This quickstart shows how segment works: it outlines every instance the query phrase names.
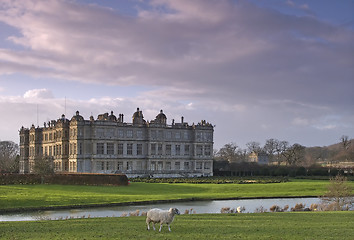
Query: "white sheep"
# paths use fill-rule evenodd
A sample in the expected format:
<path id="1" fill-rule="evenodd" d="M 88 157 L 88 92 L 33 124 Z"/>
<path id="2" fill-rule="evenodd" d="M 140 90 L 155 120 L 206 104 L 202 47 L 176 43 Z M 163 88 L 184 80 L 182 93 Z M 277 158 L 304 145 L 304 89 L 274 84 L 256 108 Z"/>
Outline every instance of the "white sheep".
<path id="1" fill-rule="evenodd" d="M 176 208 L 171 208 L 167 211 L 168 210 L 163 210 L 156 208 L 152 209 L 147 212 L 146 225 L 147 223 L 147 230 L 150 230 L 150 222 L 154 223 L 153 224 L 153 228 L 155 231 L 155 223 L 160 223 L 160 227 L 159 232 L 161 232 L 162 226 L 165 222 L 167 224 L 169 231 L 171 231 L 170 226 L 170 225 L 174 219 L 175 214 L 179 215 L 180 213 L 178 209 Z"/>
<path id="2" fill-rule="evenodd" d="M 245 211 L 245 207 L 243 205 L 242 207 L 241 206 L 237 207 L 236 211 L 237 209 L 237 213 L 241 213 Z"/>

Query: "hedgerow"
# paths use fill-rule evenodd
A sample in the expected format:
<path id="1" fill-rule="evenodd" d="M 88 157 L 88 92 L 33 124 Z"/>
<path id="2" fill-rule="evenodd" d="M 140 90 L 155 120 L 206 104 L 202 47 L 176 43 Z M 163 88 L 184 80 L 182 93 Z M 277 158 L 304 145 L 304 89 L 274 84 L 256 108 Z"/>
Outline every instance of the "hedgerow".
<path id="1" fill-rule="evenodd" d="M 285 182 L 289 182 L 288 178 L 284 177 L 276 177 L 270 178 L 272 177 L 261 178 L 257 177 L 253 178 L 228 177 L 227 177 L 202 177 L 198 178 L 133 178 L 129 180 L 132 182 L 157 183 L 180 183 L 203 184 L 255 184 L 278 183 Z"/>

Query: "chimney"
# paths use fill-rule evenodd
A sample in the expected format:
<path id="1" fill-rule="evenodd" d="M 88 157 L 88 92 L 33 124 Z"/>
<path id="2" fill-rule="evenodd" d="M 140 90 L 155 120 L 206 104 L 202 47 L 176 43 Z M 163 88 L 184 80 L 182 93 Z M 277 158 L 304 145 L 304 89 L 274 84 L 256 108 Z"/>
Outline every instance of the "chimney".
<path id="1" fill-rule="evenodd" d="M 181 120 L 182 125 L 184 122 L 184 117 L 182 115 Z"/>

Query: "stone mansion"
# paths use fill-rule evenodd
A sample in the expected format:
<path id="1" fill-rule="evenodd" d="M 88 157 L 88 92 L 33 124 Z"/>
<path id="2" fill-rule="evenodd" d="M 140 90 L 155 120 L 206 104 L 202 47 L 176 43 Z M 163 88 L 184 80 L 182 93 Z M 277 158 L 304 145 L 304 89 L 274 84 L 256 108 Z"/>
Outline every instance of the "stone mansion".
<path id="1" fill-rule="evenodd" d="M 204 120 L 196 124 L 189 125 L 182 116 L 180 123 L 173 121 L 171 125 L 167 125 L 167 118 L 162 109 L 153 121 L 144 121 L 143 112 L 138 108 L 132 117 L 132 123 L 124 122 L 124 114 L 119 114 L 118 119 L 112 112 L 98 115 L 96 121 L 92 115 L 89 120 L 85 120 L 78 112 L 69 120 L 63 114 L 60 119 L 50 121 L 37 129 L 33 124 L 30 129 L 22 127 L 19 132 L 20 138 L 20 173 L 31 173 L 37 159 L 45 158 L 50 160 L 55 172 L 84 173 L 122 173 L 130 177 L 180 177 L 213 176 L 213 126 Z"/>

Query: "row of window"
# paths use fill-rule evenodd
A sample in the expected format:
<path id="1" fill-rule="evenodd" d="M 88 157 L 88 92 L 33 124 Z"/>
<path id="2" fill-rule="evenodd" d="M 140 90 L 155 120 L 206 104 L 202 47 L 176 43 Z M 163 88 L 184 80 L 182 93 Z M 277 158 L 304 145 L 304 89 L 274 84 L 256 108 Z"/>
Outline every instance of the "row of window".
<path id="1" fill-rule="evenodd" d="M 137 161 L 134 167 L 132 161 L 128 161 L 124 163 L 123 161 L 119 161 L 115 163 L 114 161 L 97 161 L 96 164 L 96 171 L 123 171 L 128 170 L 126 171 L 139 170 L 145 170 L 141 161 Z M 178 161 L 171 163 L 173 162 L 166 161 L 168 162 L 158 161 L 152 161 L 149 166 L 149 170 L 153 171 L 174 170 L 194 170 L 191 162 L 186 161 L 182 162 Z M 209 162 L 205 162 L 197 161 L 195 166 L 195 170 L 210 170 L 211 168 L 211 163 Z M 183 165 L 180 164 L 182 163 Z"/>
<path id="2" fill-rule="evenodd" d="M 117 132 L 113 129 L 97 129 L 95 132 L 95 136 L 99 138 L 108 137 L 112 137 L 117 136 L 120 138 L 136 138 L 140 139 L 143 138 L 143 130 L 121 129 L 118 129 Z M 182 140 L 187 140 L 191 139 L 191 133 L 187 131 L 182 132 L 178 131 L 174 132 L 175 131 L 157 130 L 151 130 L 150 135 L 150 139 L 165 139 L 169 140 L 172 139 L 179 140 L 184 139 Z M 61 130 L 47 133 L 43 133 L 44 141 L 52 141 L 57 139 L 61 139 L 63 137 L 68 138 L 70 132 L 70 137 L 74 137 L 78 135 L 81 136 L 82 132 L 79 128 L 78 133 L 76 128 L 68 130 Z M 202 132 L 198 131 L 196 134 L 197 141 L 212 141 L 213 137 L 212 132 Z M 30 133 L 30 140 L 31 142 L 35 141 L 35 135 Z M 37 135 L 37 141 L 42 141 L 42 135 Z"/>
<path id="3" fill-rule="evenodd" d="M 51 156 L 66 155 L 71 154 L 69 155 L 76 154 L 82 154 L 83 152 L 82 143 L 79 143 L 79 148 L 77 148 L 77 144 L 75 143 L 71 143 L 69 144 L 65 144 L 63 145 L 59 144 L 51 146 L 39 147 L 30 147 L 29 150 L 29 156 L 33 157 L 37 155 Z M 21 156 L 26 156 L 25 151 L 24 149 L 21 149 Z"/>
<path id="4" fill-rule="evenodd" d="M 29 147 L 29 156 L 33 157 L 37 155 L 52 156 L 64 155 L 71 154 L 69 155 L 83 154 L 83 150 L 82 143 L 77 144 L 75 143 L 68 144 L 63 145 L 59 144 L 51 146 L 39 147 Z M 178 144 L 174 144 L 150 143 L 150 155 L 156 155 L 160 156 L 164 155 L 169 156 L 182 156 L 180 155 L 188 156 L 192 153 L 190 145 L 186 144 L 182 145 Z M 147 153 L 143 153 L 143 144 L 123 143 L 117 143 L 117 155 L 136 155 L 140 156 Z M 115 143 L 96 143 L 96 154 L 100 154 L 115 155 Z M 196 156 L 211 156 L 211 150 L 212 150 L 210 145 L 196 145 Z"/>
<path id="5" fill-rule="evenodd" d="M 66 130 L 62 131 L 62 130 L 50 132 L 48 133 L 43 133 L 43 135 L 37 135 L 37 141 L 42 141 L 40 140 L 48 141 L 52 141 L 58 139 L 64 138 L 68 138 L 70 132 L 70 137 L 72 137 L 76 136 L 77 132 L 78 131 L 74 128 L 75 129 L 70 129 L 69 132 Z M 30 134 L 29 138 L 30 142 L 31 142 L 35 141 L 35 134 Z M 21 139 L 21 142 L 24 142 L 24 139 L 21 135 L 20 141 Z M 80 130 L 79 132 L 79 136 L 83 135 L 82 134 Z"/>
<path id="6" fill-rule="evenodd" d="M 163 156 L 161 155 L 172 156 L 172 155 L 179 156 L 183 155 L 187 156 L 191 155 L 192 151 L 191 150 L 191 146 L 187 144 L 182 145 L 178 144 L 174 144 L 150 143 L 150 155 L 158 155 Z M 117 155 L 139 155 L 147 154 L 143 152 L 143 144 L 137 143 L 139 144 L 126 143 L 126 148 L 124 148 L 124 143 L 118 143 L 117 148 Z M 96 143 L 96 154 L 102 154 L 113 155 L 115 154 L 114 147 L 114 143 Z M 196 145 L 196 156 L 211 156 L 211 145 Z M 106 145 L 106 150 L 105 148 Z"/>

